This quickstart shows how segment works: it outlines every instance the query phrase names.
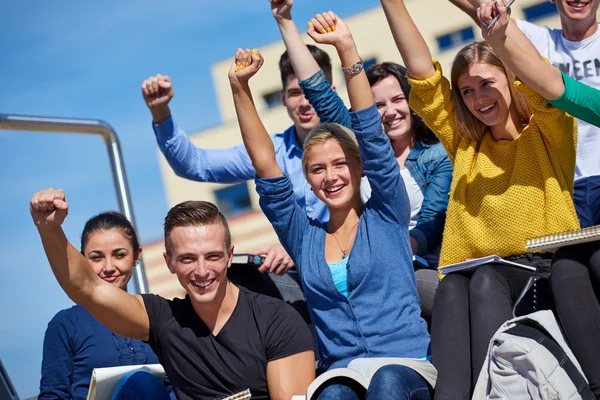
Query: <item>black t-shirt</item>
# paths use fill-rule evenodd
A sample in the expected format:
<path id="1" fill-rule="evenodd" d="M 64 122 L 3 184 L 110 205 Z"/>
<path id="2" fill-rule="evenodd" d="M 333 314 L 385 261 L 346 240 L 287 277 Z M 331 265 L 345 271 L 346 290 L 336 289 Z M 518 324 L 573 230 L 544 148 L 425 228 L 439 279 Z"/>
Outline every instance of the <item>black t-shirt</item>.
<path id="1" fill-rule="evenodd" d="M 170 380 L 178 399 L 213 399 L 225 397 L 250 388 L 252 399 L 269 399 L 266 375 L 266 366 L 268 362 L 306 351 L 314 349 L 313 339 L 307 325 L 297 311 L 282 301 L 249 291 L 240 286 L 238 301 L 232 314 L 219 333 L 215 337 L 195 311 L 188 296 L 183 299 L 167 300 L 157 295 L 142 294 L 150 323 L 149 344 L 157 356 Z"/>

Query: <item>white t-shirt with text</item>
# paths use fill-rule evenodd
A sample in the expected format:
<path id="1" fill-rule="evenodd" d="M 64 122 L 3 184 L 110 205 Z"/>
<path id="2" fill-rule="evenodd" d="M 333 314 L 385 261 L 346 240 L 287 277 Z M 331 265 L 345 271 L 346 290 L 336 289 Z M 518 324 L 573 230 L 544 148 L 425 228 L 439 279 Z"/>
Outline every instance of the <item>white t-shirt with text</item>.
<path id="1" fill-rule="evenodd" d="M 551 29 L 547 27 L 541 27 L 525 21 L 518 20 L 517 25 L 525 34 L 542 55 L 548 59 L 551 63 L 573 78 L 595 88 L 600 89 L 600 28 L 591 36 L 581 41 L 570 41 L 564 38 L 560 29 Z M 600 175 L 600 128 L 578 119 L 578 134 L 577 157 L 575 172 L 575 180 L 597 175 Z"/>

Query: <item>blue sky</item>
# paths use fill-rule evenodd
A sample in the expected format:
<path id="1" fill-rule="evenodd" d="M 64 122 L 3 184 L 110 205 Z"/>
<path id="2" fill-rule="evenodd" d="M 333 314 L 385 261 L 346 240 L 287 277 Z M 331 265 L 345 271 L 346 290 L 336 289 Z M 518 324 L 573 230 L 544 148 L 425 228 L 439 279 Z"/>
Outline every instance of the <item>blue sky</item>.
<path id="1" fill-rule="evenodd" d="M 232 56 L 237 47 L 258 47 L 279 39 L 278 31 L 272 18 L 267 0 L 231 0 L 227 1 L 179 0 L 170 3 L 146 0 L 90 2 L 69 0 L 31 1 L 4 0 L 0 11 L 0 113 L 102 119 L 114 126 L 121 140 L 139 234 L 143 242 L 160 238 L 163 218 L 167 209 L 158 163 L 157 148 L 151 127 L 149 113 L 142 100 L 139 87 L 143 79 L 157 73 L 170 74 L 178 91 L 171 107 L 185 131 L 192 132 L 220 122 L 210 75 L 210 64 Z M 0 131 L 0 197 L 4 206 L 0 208 L 0 269 L 0 356 L 21 398 L 37 395 L 40 375 L 42 340 L 47 323 L 57 311 L 72 304 L 54 280 L 29 215 L 28 202 L 34 192 L 49 187 L 64 188 L 71 209 L 64 228 L 72 242 L 77 244 L 84 222 L 93 215 L 117 207 L 105 148 L 100 138 L 66 134 L 52 134 Z M 317 12 L 332 10 L 344 17 L 379 4 L 377 0 L 328 0 L 325 8 L 320 0 L 296 0 L 294 15 L 301 27 Z"/>

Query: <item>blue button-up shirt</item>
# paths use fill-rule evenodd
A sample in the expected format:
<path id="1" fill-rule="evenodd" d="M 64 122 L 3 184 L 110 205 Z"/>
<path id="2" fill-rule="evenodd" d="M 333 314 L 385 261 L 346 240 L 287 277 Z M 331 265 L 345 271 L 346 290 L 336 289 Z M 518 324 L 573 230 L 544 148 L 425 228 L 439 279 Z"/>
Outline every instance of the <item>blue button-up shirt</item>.
<path id="1" fill-rule="evenodd" d="M 204 182 L 229 183 L 237 183 L 256 178 L 256 174 L 248 154 L 243 144 L 225 149 L 207 149 L 197 148 L 172 117 L 161 123 L 153 125 L 159 147 L 176 175 L 187 179 Z M 315 196 L 305 178 L 302 167 L 302 159 L 303 147 L 297 142 L 294 125 L 282 133 L 270 135 L 275 148 L 277 161 L 284 174 L 288 176 L 292 184 L 296 202 L 310 218 L 325 222 L 330 218 L 326 205 Z"/>

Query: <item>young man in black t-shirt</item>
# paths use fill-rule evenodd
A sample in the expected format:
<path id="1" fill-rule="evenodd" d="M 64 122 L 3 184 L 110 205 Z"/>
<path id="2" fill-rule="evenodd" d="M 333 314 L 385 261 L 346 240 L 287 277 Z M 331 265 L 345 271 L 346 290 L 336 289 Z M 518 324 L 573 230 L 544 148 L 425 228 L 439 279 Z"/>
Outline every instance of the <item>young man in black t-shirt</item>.
<path id="1" fill-rule="evenodd" d="M 198 201 L 181 203 L 170 210 L 165 221 L 165 259 L 171 272 L 176 275 L 188 294 L 184 299 L 167 300 L 155 295 L 131 295 L 99 278 L 79 251 L 68 242 L 61 227 L 68 209 L 64 193 L 60 190 L 49 189 L 35 194 L 31 201 L 31 213 L 40 235 L 50 264 L 59 283 L 72 300 L 88 309 L 92 315 L 114 332 L 123 336 L 147 341 L 158 356 L 171 382 L 178 399 L 221 398 L 249 389 L 253 399 L 289 400 L 294 395 L 303 395 L 315 374 L 313 340 L 306 324 L 295 310 L 281 301 L 248 291 L 229 282 L 226 273 L 231 264 L 233 248 L 226 220 L 212 203 Z"/>

